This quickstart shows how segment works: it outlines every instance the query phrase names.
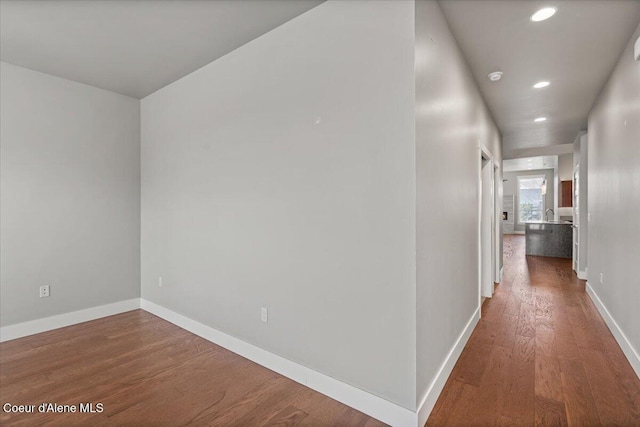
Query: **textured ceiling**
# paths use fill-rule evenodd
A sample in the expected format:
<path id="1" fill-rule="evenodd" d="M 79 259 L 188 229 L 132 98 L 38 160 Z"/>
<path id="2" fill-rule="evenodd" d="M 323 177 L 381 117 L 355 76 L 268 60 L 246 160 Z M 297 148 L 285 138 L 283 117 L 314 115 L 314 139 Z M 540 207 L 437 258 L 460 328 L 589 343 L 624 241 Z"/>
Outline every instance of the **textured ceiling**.
<path id="1" fill-rule="evenodd" d="M 141 98 L 199 68 L 319 4 L 321 0 L 163 1 L 104 0 L 86 1 L 62 0 L 36 1 L 1 0 L 0 5 L 0 58 L 4 61 L 134 97 Z M 580 129 L 585 129 L 588 113 L 629 38 L 640 21 L 640 1 L 595 0 L 545 1 L 440 0 L 441 7 L 503 135 L 505 158 L 530 149 L 571 143 Z M 538 23 L 529 21 L 530 15 L 542 5 L 555 5 L 559 11 L 551 19 Z M 487 74 L 496 70 L 504 71 L 504 78 L 495 84 L 488 81 Z M 531 85 L 540 80 L 550 80 L 551 86 L 536 91 Z M 547 122 L 534 123 L 533 118 L 547 116 Z"/>
<path id="2" fill-rule="evenodd" d="M 483 95 L 503 135 L 504 153 L 507 158 L 525 149 L 571 143 L 579 131 L 586 129 L 587 115 L 640 20 L 640 1 L 595 0 L 539 1 L 439 0 L 439 4 L 466 58 Z M 558 12 L 550 19 L 537 23 L 530 21 L 530 16 L 542 6 L 555 6 Z M 497 70 L 505 72 L 502 81 L 491 83 L 486 75 Z M 551 81 L 551 85 L 543 89 L 532 89 L 533 84 L 543 80 Z M 543 116 L 548 118 L 545 122 L 535 123 L 532 119 Z"/>
<path id="3" fill-rule="evenodd" d="M 2 0 L 0 4 L 0 59 L 6 62 L 134 97 L 141 98 L 194 71 L 321 3 L 321 0 L 250 0 L 234 1 L 212 0 L 205 1 L 119 0 L 76 1 L 72 0 L 14 1 Z"/>
<path id="4" fill-rule="evenodd" d="M 539 156 L 537 157 L 533 157 L 514 159 L 504 160 L 503 165 L 503 172 L 522 171 L 530 170 L 551 169 L 557 166 L 558 159 L 557 156 Z"/>

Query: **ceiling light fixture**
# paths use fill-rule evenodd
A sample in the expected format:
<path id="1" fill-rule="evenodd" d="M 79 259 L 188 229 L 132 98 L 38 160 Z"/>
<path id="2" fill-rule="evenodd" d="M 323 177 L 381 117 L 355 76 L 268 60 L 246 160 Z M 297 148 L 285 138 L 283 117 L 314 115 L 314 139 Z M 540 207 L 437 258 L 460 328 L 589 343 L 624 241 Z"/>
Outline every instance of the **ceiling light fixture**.
<path id="1" fill-rule="evenodd" d="M 500 71 L 496 71 L 489 74 L 488 77 L 490 80 L 490 81 L 494 82 L 498 81 L 502 78 L 503 74 L 504 73 Z"/>
<path id="2" fill-rule="evenodd" d="M 546 117 L 538 117 L 537 119 L 536 117 L 534 121 L 537 122 L 542 122 L 547 120 Z"/>
<path id="3" fill-rule="evenodd" d="M 546 81 L 540 81 L 533 85 L 533 87 L 537 89 L 546 87 L 550 85 L 550 82 Z"/>
<path id="4" fill-rule="evenodd" d="M 535 12 L 531 17 L 531 21 L 535 22 L 539 22 L 548 19 L 554 15 L 556 13 L 557 9 L 554 7 L 545 7 Z"/>

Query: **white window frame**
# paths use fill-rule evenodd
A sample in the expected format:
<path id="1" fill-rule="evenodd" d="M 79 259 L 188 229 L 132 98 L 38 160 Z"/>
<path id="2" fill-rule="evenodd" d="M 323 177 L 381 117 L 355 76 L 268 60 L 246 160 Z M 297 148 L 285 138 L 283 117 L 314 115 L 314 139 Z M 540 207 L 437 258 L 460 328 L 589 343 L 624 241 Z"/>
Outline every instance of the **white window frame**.
<path id="1" fill-rule="evenodd" d="M 520 216 L 520 180 L 523 179 L 541 178 L 544 180 L 546 179 L 546 175 L 541 175 L 535 174 L 537 175 L 523 175 L 517 176 L 517 189 L 516 187 L 517 200 L 516 209 L 517 207 L 516 222 L 519 225 L 523 225 L 527 222 L 522 222 Z M 542 195 L 542 216 L 541 221 L 546 220 L 544 214 L 546 206 L 545 200 L 547 195 Z"/>

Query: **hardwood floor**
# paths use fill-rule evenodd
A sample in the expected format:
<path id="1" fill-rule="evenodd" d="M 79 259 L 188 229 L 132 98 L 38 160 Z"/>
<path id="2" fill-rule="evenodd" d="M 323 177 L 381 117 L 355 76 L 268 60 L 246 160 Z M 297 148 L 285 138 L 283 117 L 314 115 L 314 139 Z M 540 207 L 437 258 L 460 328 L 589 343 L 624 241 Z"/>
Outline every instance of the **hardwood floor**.
<path id="1" fill-rule="evenodd" d="M 427 422 L 426 426 L 486 426 L 495 425 L 518 426 L 640 426 L 640 381 L 585 291 L 585 282 L 577 279 L 571 268 L 571 260 L 541 257 L 525 257 L 524 236 L 508 235 L 504 241 L 504 277 L 494 296 L 483 303 L 481 319 L 450 376 Z"/>
<path id="2" fill-rule="evenodd" d="M 0 424 L 4 426 L 72 425 L 140 426 L 380 426 L 384 424 L 141 310 L 118 315 L 0 344 L 0 403 L 36 404 L 35 414 L 0 412 Z M 426 426 L 640 426 L 640 382 L 602 319 L 585 292 L 585 282 L 577 279 L 571 270 L 571 260 L 524 256 L 524 236 L 505 236 L 505 275 L 493 298 L 484 301 L 482 316 L 445 386 L 427 422 Z M 37 413 L 37 405 L 44 402 L 72 405 L 83 403 L 102 403 L 104 411 L 100 413 Z"/>
<path id="3" fill-rule="evenodd" d="M 384 424 L 338 402 L 273 372 L 141 310 L 130 312 L 0 344 L 0 400 L 2 404 L 36 404 L 36 414 L 0 412 L 0 424 L 4 426 L 72 425 L 95 426 L 363 426 L 372 427 Z M 37 405 L 44 402 L 72 405 L 83 403 L 103 403 L 103 413 L 38 413 Z"/>

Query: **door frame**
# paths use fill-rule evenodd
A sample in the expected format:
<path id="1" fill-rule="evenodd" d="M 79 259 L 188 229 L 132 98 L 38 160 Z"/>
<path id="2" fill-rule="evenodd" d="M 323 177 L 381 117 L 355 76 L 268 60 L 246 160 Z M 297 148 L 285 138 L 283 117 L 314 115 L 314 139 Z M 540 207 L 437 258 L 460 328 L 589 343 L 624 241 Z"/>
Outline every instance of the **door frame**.
<path id="1" fill-rule="evenodd" d="M 478 192 L 479 196 L 478 201 L 478 305 L 481 309 L 482 297 L 492 297 L 494 289 L 494 284 L 493 280 L 495 260 L 495 231 L 495 218 L 494 169 L 494 162 L 492 152 L 486 147 L 482 144 L 478 148 Z M 488 234 L 491 240 L 490 242 L 483 242 L 482 236 L 483 232 L 483 202 L 485 200 L 490 209 L 490 213 L 487 217 L 491 218 Z M 482 180 L 483 165 L 483 161 L 488 162 L 485 166 L 489 168 L 491 180 L 488 184 Z M 490 270 L 490 282 L 483 287 L 483 271 Z M 490 256 L 488 263 L 485 258 L 485 265 L 483 265 L 483 247 L 487 247 L 488 244 Z M 486 187 L 489 191 L 482 191 L 485 183 Z"/>
<path id="2" fill-rule="evenodd" d="M 502 257 L 502 224 L 503 200 L 502 175 L 500 165 L 494 162 L 494 210 L 494 252 L 493 256 L 494 266 L 494 275 L 493 279 L 495 283 L 500 283 L 502 279 L 502 267 L 501 263 Z"/>

